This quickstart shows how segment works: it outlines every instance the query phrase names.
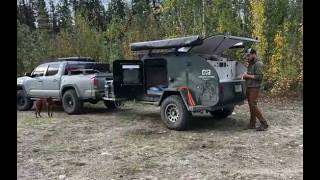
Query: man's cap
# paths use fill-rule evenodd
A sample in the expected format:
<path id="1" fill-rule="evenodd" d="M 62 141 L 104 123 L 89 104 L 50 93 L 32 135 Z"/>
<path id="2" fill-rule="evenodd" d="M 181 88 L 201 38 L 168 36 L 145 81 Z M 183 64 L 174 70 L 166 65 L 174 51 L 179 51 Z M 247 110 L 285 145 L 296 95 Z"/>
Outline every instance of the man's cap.
<path id="1" fill-rule="evenodd" d="M 249 54 L 256 54 L 256 50 L 252 48 L 249 48 L 248 50 L 247 48 L 246 55 Z"/>

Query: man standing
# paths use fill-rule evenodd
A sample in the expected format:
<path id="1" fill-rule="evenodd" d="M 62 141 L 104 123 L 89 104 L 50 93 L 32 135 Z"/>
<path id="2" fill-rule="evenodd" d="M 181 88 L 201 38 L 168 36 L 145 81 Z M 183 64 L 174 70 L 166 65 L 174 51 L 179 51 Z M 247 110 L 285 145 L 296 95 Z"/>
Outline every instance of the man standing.
<path id="1" fill-rule="evenodd" d="M 258 99 L 262 81 L 263 77 L 263 65 L 262 61 L 257 58 L 257 54 L 255 49 L 249 48 L 246 53 L 246 58 L 249 64 L 248 67 L 247 73 L 244 74 L 242 78 L 246 80 L 247 91 L 246 94 L 248 101 L 250 112 L 250 122 L 247 128 L 250 129 L 255 129 L 256 127 L 256 118 L 258 118 L 260 122 L 261 125 L 256 129 L 259 131 L 263 131 L 268 129 L 268 124 L 266 120 L 264 118 L 262 114 L 260 109 L 257 106 Z"/>

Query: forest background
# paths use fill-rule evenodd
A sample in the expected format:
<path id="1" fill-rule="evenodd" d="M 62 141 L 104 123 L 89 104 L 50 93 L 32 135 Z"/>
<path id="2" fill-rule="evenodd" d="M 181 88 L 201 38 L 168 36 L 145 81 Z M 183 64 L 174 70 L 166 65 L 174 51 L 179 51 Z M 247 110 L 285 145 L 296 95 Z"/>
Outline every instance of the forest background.
<path id="1" fill-rule="evenodd" d="M 260 42 L 257 46 L 258 54 L 265 64 L 265 78 L 263 84 L 264 90 L 272 95 L 286 94 L 290 92 L 301 94 L 303 89 L 303 0 L 297 0 L 127 0 L 110 0 L 106 1 L 92 0 L 17 0 L 17 76 L 22 76 L 25 72 L 29 72 L 45 59 L 72 56 L 87 56 L 92 57 L 101 62 L 110 63 L 117 59 L 131 59 L 136 56 L 129 50 L 129 44 L 133 42 L 179 37 L 191 35 L 200 35 L 204 37 L 212 35 L 225 34 L 258 38 Z"/>

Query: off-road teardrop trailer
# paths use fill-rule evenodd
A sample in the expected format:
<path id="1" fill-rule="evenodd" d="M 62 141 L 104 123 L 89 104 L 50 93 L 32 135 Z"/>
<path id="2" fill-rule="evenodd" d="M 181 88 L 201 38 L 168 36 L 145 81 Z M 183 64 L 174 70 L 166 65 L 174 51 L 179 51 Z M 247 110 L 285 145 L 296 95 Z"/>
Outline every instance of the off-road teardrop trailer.
<path id="1" fill-rule="evenodd" d="M 106 81 L 105 103 L 115 102 L 121 100 L 132 100 L 148 102 L 161 106 L 160 111 L 162 120 L 167 127 L 171 129 L 180 130 L 187 129 L 192 112 L 206 111 L 217 117 L 224 118 L 231 114 L 235 106 L 243 104 L 245 98 L 245 81 L 241 79 L 241 74 L 246 72 L 246 67 L 238 61 L 222 55 L 226 49 L 237 47 L 243 47 L 242 44 L 258 42 L 255 39 L 231 36 L 218 35 L 202 39 L 200 36 L 194 36 L 163 40 L 142 42 L 134 43 L 130 45 L 132 51 L 147 51 L 140 60 L 116 60 L 113 64 L 113 79 Z M 174 49 L 174 51 L 159 53 L 152 51 L 156 49 Z"/>

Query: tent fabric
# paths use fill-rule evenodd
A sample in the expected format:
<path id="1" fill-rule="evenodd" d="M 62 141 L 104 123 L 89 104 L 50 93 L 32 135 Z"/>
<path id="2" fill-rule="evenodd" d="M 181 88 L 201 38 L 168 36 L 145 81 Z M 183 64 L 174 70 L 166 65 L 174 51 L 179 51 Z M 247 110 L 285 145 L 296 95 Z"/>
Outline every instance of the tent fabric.
<path id="1" fill-rule="evenodd" d="M 130 44 L 131 51 L 147 50 L 156 49 L 161 49 L 178 48 L 178 51 L 186 52 L 190 52 L 198 54 L 206 54 L 211 55 L 213 54 L 220 55 L 227 49 L 234 47 L 239 43 L 258 42 L 258 40 L 250 38 L 233 36 L 222 35 L 212 36 L 206 38 L 202 38 L 199 36 L 193 36 L 177 38 L 161 40 L 150 41 L 142 42 L 138 42 Z"/>
<path id="2" fill-rule="evenodd" d="M 174 48 L 187 47 L 201 45 L 203 42 L 202 38 L 199 37 L 201 36 L 188 36 L 190 37 L 185 37 L 169 39 L 161 40 L 150 41 L 142 42 L 138 42 L 130 44 L 130 47 L 132 51 L 144 50 L 157 49 L 165 49 Z"/>
<path id="3" fill-rule="evenodd" d="M 212 54 L 221 55 L 225 50 L 230 48 L 237 44 L 243 42 L 241 43 L 254 42 L 258 42 L 258 40 L 249 38 L 232 36 L 218 35 L 216 36 L 212 36 L 204 39 L 202 44 L 198 46 L 191 47 L 188 51 L 193 53 L 200 54 Z"/>

